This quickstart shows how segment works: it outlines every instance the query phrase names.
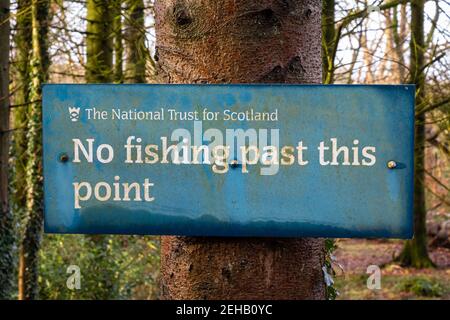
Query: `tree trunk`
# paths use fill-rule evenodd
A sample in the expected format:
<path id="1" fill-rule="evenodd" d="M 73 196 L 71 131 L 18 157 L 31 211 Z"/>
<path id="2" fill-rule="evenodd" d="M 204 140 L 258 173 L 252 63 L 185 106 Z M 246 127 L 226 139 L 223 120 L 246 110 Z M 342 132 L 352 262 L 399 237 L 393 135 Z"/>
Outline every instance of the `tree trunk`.
<path id="1" fill-rule="evenodd" d="M 127 82 L 136 83 L 142 83 L 146 82 L 145 75 L 145 65 L 148 52 L 145 43 L 144 7 L 143 0 L 126 0 L 125 4 L 126 6 L 125 30 L 126 52 L 126 78 Z"/>
<path id="2" fill-rule="evenodd" d="M 11 182 L 14 192 L 11 196 L 13 213 L 18 216 L 21 221 L 26 215 L 26 171 L 27 159 L 26 155 L 27 145 L 26 129 L 27 123 L 27 117 L 30 106 L 29 102 L 30 88 L 30 58 L 32 37 L 31 4 L 31 0 L 19 0 L 17 10 L 20 14 L 16 16 L 17 31 L 14 39 L 16 47 L 16 82 L 17 90 L 14 96 L 17 107 L 13 110 L 14 128 L 18 128 L 13 134 L 12 154 L 14 161 L 13 181 Z M 23 296 L 23 270 L 22 266 L 24 262 L 23 251 L 21 248 L 19 254 L 19 262 L 18 287 L 21 292 L 18 296 Z M 23 239 L 25 230 L 21 227 L 18 238 Z"/>
<path id="3" fill-rule="evenodd" d="M 401 5 L 400 9 L 401 15 L 399 20 L 398 13 L 398 8 L 396 7 L 393 8 L 393 17 L 392 21 L 393 25 L 392 27 L 394 44 L 394 58 L 396 66 L 395 69 L 398 74 L 398 83 L 403 83 L 405 80 L 404 45 L 405 32 L 406 24 L 406 5 Z"/>
<path id="4" fill-rule="evenodd" d="M 12 254 L 14 243 L 13 220 L 8 201 L 8 178 L 9 172 L 8 168 L 9 152 L 9 67 L 10 25 L 9 17 L 10 9 L 10 4 L 9 0 L 0 1 L 0 300 L 11 298 L 11 294 L 13 274 L 13 258 Z"/>
<path id="5" fill-rule="evenodd" d="M 27 144 L 26 155 L 27 159 L 25 180 L 26 184 L 26 213 L 27 219 L 21 249 L 19 260 L 19 276 L 21 280 L 19 288 L 19 299 L 37 299 L 38 293 L 38 253 L 42 236 L 43 220 L 43 192 L 42 159 L 42 137 L 41 133 L 42 115 L 42 96 L 41 85 L 47 81 L 48 75 L 49 60 L 47 40 L 48 35 L 49 15 L 49 7 L 50 1 L 46 0 L 32 0 L 31 12 L 32 18 L 32 51 L 30 65 L 31 78 L 30 89 L 30 107 L 27 128 Z"/>
<path id="6" fill-rule="evenodd" d="M 155 2 L 156 20 L 156 50 L 155 59 L 158 63 L 158 76 L 161 82 L 181 83 L 321 83 L 321 0 L 260 1 L 244 0 L 166 0 Z M 324 248 L 322 239 L 250 238 L 211 238 L 162 236 L 161 258 L 162 288 L 162 297 L 168 299 L 325 299 L 325 287 L 322 269 L 324 262 Z"/>
<path id="7" fill-rule="evenodd" d="M 363 51 L 363 62 L 365 67 L 365 71 L 363 83 L 366 84 L 373 84 L 375 79 L 373 72 L 373 51 L 369 46 L 367 35 L 369 28 L 369 21 L 367 18 L 364 22 L 365 26 L 364 30 L 362 31 L 361 42 L 360 40 L 360 45 Z"/>
<path id="8" fill-rule="evenodd" d="M 335 0 L 323 0 L 322 19 L 322 30 L 323 34 L 322 47 L 323 78 L 323 83 L 330 84 L 334 82 L 334 53 L 333 55 L 336 31 L 335 28 Z"/>
<path id="9" fill-rule="evenodd" d="M 416 118 L 415 137 L 415 164 L 414 187 L 414 238 L 406 242 L 402 252 L 399 257 L 399 261 L 404 265 L 419 268 L 433 267 L 433 264 L 428 255 L 427 245 L 426 222 L 425 185 L 425 173 L 424 169 L 425 159 L 425 119 L 424 112 Z M 411 83 L 416 84 L 416 106 L 421 106 L 424 100 L 425 76 L 423 68 L 424 62 L 425 43 L 424 38 L 424 0 L 413 0 L 411 3 L 411 60 L 410 65 L 411 79 Z"/>
<path id="10" fill-rule="evenodd" d="M 116 83 L 124 83 L 123 68 L 123 47 L 122 24 L 122 4 L 123 0 L 114 0 L 113 4 L 114 8 L 114 14 L 113 18 L 114 24 L 114 81 Z"/>
<path id="11" fill-rule="evenodd" d="M 113 48 L 114 44 L 113 37 L 113 11 L 108 0 L 87 0 L 87 26 L 86 49 L 87 56 L 86 69 L 86 81 L 92 83 L 112 82 L 113 77 L 113 70 L 112 66 L 113 62 Z"/>
<path id="12" fill-rule="evenodd" d="M 17 3 L 17 10 L 20 14 L 16 14 L 16 34 L 14 40 L 16 48 L 15 65 L 16 85 L 17 89 L 14 95 L 14 104 L 19 106 L 12 110 L 14 123 L 13 127 L 18 129 L 13 132 L 12 154 L 14 161 L 14 169 L 11 182 L 13 193 L 10 197 L 12 201 L 12 208 L 14 213 L 21 217 L 25 215 L 26 199 L 25 173 L 26 163 L 26 132 L 27 116 L 29 107 L 30 73 L 31 32 L 31 0 L 19 0 Z"/>

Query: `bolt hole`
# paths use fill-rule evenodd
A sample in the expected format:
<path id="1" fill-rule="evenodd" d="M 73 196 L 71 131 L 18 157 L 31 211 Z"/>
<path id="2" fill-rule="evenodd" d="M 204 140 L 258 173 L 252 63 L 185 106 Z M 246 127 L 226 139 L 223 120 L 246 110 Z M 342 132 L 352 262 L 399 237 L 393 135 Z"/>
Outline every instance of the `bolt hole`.
<path id="1" fill-rule="evenodd" d="M 59 158 L 60 161 L 64 163 L 68 161 L 69 160 L 69 156 L 68 155 L 64 153 L 65 154 L 61 154 Z"/>
<path id="2" fill-rule="evenodd" d="M 240 166 L 237 160 L 232 160 L 230 164 L 230 166 L 232 169 L 236 169 L 237 168 Z"/>

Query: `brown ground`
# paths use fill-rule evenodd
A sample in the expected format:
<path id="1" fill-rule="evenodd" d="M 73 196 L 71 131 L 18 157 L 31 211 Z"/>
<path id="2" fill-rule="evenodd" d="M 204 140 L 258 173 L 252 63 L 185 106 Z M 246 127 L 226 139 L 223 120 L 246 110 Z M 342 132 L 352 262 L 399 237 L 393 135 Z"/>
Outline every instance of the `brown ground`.
<path id="1" fill-rule="evenodd" d="M 400 252 L 403 242 L 396 240 L 387 240 L 341 239 L 337 241 L 338 249 L 334 252 L 338 262 L 342 267 L 343 271 L 336 267 L 335 286 L 340 293 L 338 299 L 450 299 L 450 250 L 443 248 L 434 249 L 430 251 L 430 257 L 436 265 L 437 269 L 420 269 L 404 268 L 392 262 L 392 258 Z M 370 274 L 366 274 L 366 270 L 369 265 L 379 265 L 382 269 L 381 290 L 368 290 L 366 283 Z"/>

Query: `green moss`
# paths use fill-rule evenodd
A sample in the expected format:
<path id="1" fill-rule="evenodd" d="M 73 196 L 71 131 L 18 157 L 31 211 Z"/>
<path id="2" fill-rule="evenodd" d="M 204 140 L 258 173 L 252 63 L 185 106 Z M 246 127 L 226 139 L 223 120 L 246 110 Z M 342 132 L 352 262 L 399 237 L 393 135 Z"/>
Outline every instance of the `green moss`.
<path id="1" fill-rule="evenodd" d="M 159 255 L 159 238 L 150 236 L 132 236 L 112 235 L 104 238 L 105 246 L 102 259 L 98 259 L 101 253 L 85 244 L 91 240 L 84 235 L 52 235 L 46 234 L 43 239 L 42 248 L 40 252 L 39 275 L 38 283 L 40 299 L 158 299 Z M 80 284 L 80 289 L 69 289 L 66 284 L 68 278 L 71 274 L 66 272 L 71 265 L 79 267 L 81 277 Z"/>
<path id="2" fill-rule="evenodd" d="M 424 277 L 418 277 L 414 278 L 408 278 L 403 280 L 398 284 L 398 288 L 402 291 L 412 293 L 418 296 L 425 297 L 438 297 L 442 296 L 444 291 L 442 285 L 438 282 L 436 280 Z"/>

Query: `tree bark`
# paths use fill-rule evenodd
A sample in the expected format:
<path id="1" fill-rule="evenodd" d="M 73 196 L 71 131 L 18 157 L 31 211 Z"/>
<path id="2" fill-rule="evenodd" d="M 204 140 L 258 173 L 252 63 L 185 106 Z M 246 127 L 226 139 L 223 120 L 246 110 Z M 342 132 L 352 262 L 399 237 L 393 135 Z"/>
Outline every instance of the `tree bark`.
<path id="1" fill-rule="evenodd" d="M 321 55 L 321 0 L 312 0 L 167 0 L 155 2 L 156 20 L 156 59 L 159 81 L 173 83 L 320 83 L 322 66 Z M 162 236 L 161 258 L 162 288 L 162 297 L 167 299 L 325 299 L 325 287 L 322 269 L 324 262 L 324 248 L 322 239 L 250 238 L 211 238 Z"/>
<path id="2" fill-rule="evenodd" d="M 124 83 L 123 66 L 123 55 L 124 47 L 123 49 L 122 15 L 122 4 L 123 0 L 113 0 L 113 10 L 114 14 L 113 18 L 114 24 L 114 83 Z"/>
<path id="3" fill-rule="evenodd" d="M 31 8 L 32 24 L 32 49 L 30 65 L 31 78 L 30 89 L 30 107 L 27 126 L 27 144 L 26 155 L 27 159 L 25 180 L 26 186 L 26 219 L 24 235 L 22 240 L 20 256 L 19 257 L 19 285 L 19 299 L 37 299 L 38 295 L 38 256 L 42 234 L 43 222 L 43 187 L 42 164 L 42 136 L 41 132 L 42 116 L 42 84 L 46 82 L 48 78 L 49 59 L 47 39 L 48 35 L 49 15 L 49 7 L 50 1 L 46 0 L 32 0 Z"/>
<path id="4" fill-rule="evenodd" d="M 16 17 L 17 25 L 17 31 L 14 39 L 16 47 L 16 82 L 18 88 L 14 96 L 15 100 L 15 104 L 22 106 L 13 109 L 14 128 L 18 128 L 13 134 L 13 139 L 12 152 L 14 163 L 13 181 L 11 182 L 14 192 L 11 196 L 13 213 L 19 217 L 26 217 L 26 173 L 27 159 L 26 155 L 27 145 L 27 134 L 26 130 L 28 115 L 30 107 L 29 101 L 30 91 L 30 60 L 32 36 L 32 29 L 31 4 L 31 0 L 19 0 L 17 10 L 18 13 Z M 20 291 L 19 297 L 23 297 L 24 285 L 23 280 L 24 268 L 23 270 L 24 256 L 24 252 L 20 248 L 19 255 L 18 287 Z M 18 238 L 23 239 L 25 230 L 21 227 Z"/>
<path id="5" fill-rule="evenodd" d="M 405 72 L 404 45 L 406 34 L 406 5 L 404 4 L 400 6 L 400 20 L 398 14 L 398 8 L 396 7 L 393 8 L 393 25 L 392 32 L 393 30 L 394 50 L 394 58 L 396 62 L 396 69 L 399 76 L 398 83 L 403 83 L 405 80 Z"/>
<path id="6" fill-rule="evenodd" d="M 14 192 L 11 196 L 13 212 L 19 216 L 23 217 L 26 204 L 25 170 L 26 166 L 26 130 L 27 116 L 29 107 L 30 75 L 31 30 L 31 0 L 18 0 L 17 5 L 16 27 L 17 29 L 14 39 L 16 50 L 15 61 L 16 91 L 14 95 L 14 104 L 22 106 L 13 109 L 13 127 L 19 129 L 14 131 L 13 135 L 12 152 L 14 163 L 14 170 L 11 183 Z"/>
<path id="7" fill-rule="evenodd" d="M 10 0 L 0 1 L 0 300 L 11 298 L 12 283 L 13 275 L 13 258 L 12 254 L 14 243 L 13 220 L 8 201 L 8 189 L 9 185 L 8 181 L 9 169 L 8 163 L 9 157 L 9 69 L 10 35 Z"/>
<path id="8" fill-rule="evenodd" d="M 92 83 L 96 83 L 111 82 L 113 78 L 113 49 L 114 45 L 113 28 L 113 11 L 108 0 L 87 0 L 87 26 L 86 49 L 87 60 L 86 63 L 86 81 Z"/>
<path id="9" fill-rule="evenodd" d="M 428 255 L 426 225 L 425 181 L 425 173 L 424 169 L 425 159 L 425 114 L 422 113 L 417 115 L 415 130 L 415 155 L 414 190 L 414 238 L 406 242 L 402 252 L 399 257 L 399 261 L 404 265 L 419 268 L 424 268 L 434 266 Z M 424 28 L 424 0 L 413 0 L 411 3 L 411 44 L 410 42 L 411 54 L 410 71 L 411 83 L 416 84 L 416 106 L 422 105 L 424 98 L 425 81 L 424 64 L 425 59 L 424 55 L 425 51 Z"/>
<path id="10" fill-rule="evenodd" d="M 124 22 L 125 26 L 126 57 L 126 78 L 127 82 L 136 83 L 146 83 L 145 72 L 145 66 L 148 53 L 145 43 L 144 5 L 143 0 L 126 0 L 125 4 L 126 6 L 126 17 Z"/>
<path id="11" fill-rule="evenodd" d="M 322 19 L 322 30 L 323 34 L 322 47 L 323 78 L 323 83 L 330 84 L 334 82 L 334 53 L 333 55 L 336 31 L 335 28 L 335 0 L 323 0 Z"/>
<path id="12" fill-rule="evenodd" d="M 363 83 L 366 84 L 373 84 L 375 79 L 373 71 L 373 51 L 369 46 L 367 35 L 368 30 L 369 28 L 368 26 L 369 20 L 365 19 L 367 20 L 364 21 L 365 27 L 362 33 L 360 45 L 363 51 L 363 60 L 365 68 L 365 73 Z"/>

